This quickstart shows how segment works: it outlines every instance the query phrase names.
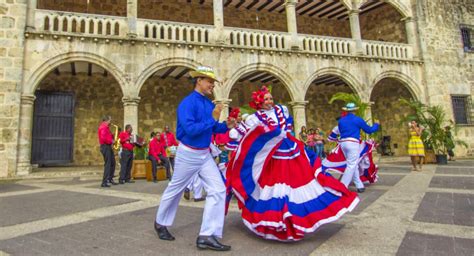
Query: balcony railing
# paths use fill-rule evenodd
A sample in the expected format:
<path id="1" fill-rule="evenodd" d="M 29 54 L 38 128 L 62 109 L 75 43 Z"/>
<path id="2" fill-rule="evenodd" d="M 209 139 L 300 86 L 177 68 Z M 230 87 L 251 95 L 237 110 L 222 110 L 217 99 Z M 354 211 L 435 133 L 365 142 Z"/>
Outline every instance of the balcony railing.
<path id="1" fill-rule="evenodd" d="M 257 30 L 237 28 L 225 27 L 224 32 L 226 38 L 226 42 L 232 46 L 239 47 L 244 47 L 265 49 L 269 49 L 280 50 L 287 49 L 288 45 L 289 33 L 268 31 Z"/>
<path id="2" fill-rule="evenodd" d="M 226 27 L 220 32 L 210 25 L 184 23 L 165 21 L 142 19 L 136 21 L 137 39 L 180 43 L 190 43 L 214 45 L 223 43 L 229 47 L 265 50 L 290 50 L 295 44 L 304 52 L 311 53 L 349 56 L 356 54 L 356 43 L 354 39 L 300 34 L 296 38 L 292 38 L 291 33 L 249 29 Z M 126 17 L 122 17 L 80 13 L 40 10 L 36 10 L 35 16 L 38 32 L 57 33 L 105 37 L 126 38 L 129 31 L 129 25 Z M 369 57 L 404 60 L 413 59 L 412 45 L 387 42 L 363 40 L 362 45 L 364 55 Z"/>
<path id="3" fill-rule="evenodd" d="M 407 59 L 412 58 L 412 46 L 405 44 L 400 44 L 388 42 L 368 41 L 363 41 L 363 47 L 367 56 L 383 58 Z"/>
<path id="4" fill-rule="evenodd" d="M 196 24 L 183 23 L 163 21 L 151 20 L 139 19 L 137 22 L 137 26 L 138 36 L 142 38 L 159 40 L 170 41 L 178 41 L 200 43 L 210 43 L 210 34 L 214 28 L 213 26 Z"/>
<path id="5" fill-rule="evenodd" d="M 355 43 L 353 39 L 338 38 L 318 36 L 308 35 L 300 35 L 299 38 L 303 46 L 302 50 L 317 53 L 327 54 L 342 55 L 351 55 L 354 51 Z"/>
<path id="6" fill-rule="evenodd" d="M 57 32 L 89 35 L 104 36 L 125 36 L 127 29 L 127 19 L 123 17 L 84 14 L 80 13 L 64 12 L 41 10 L 37 10 L 35 17 L 38 30 L 48 32 Z"/>

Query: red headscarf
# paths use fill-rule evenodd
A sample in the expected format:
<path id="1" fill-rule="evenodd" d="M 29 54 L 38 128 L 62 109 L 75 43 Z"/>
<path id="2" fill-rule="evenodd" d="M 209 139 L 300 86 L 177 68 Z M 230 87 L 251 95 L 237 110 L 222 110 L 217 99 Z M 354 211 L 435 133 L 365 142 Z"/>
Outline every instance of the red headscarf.
<path id="1" fill-rule="evenodd" d="M 264 97 L 267 93 L 271 93 L 270 92 L 266 86 L 262 86 L 260 89 L 252 93 L 252 101 L 248 103 L 250 107 L 257 110 L 261 109 L 262 105 L 264 102 Z"/>

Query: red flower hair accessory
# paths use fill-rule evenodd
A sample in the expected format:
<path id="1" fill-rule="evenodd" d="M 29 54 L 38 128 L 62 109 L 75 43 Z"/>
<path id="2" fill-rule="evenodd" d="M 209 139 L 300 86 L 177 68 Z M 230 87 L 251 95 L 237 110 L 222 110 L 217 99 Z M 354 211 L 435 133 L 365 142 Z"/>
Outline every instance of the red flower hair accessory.
<path id="1" fill-rule="evenodd" d="M 249 106 L 254 109 L 259 110 L 264 102 L 264 97 L 267 93 L 271 93 L 270 92 L 266 86 L 262 86 L 260 89 L 252 93 L 252 100 L 253 101 L 249 102 Z"/>
<path id="2" fill-rule="evenodd" d="M 240 113 L 240 109 L 238 108 L 232 108 L 231 112 L 229 113 L 229 117 L 232 118 L 233 118 L 237 119 Z"/>

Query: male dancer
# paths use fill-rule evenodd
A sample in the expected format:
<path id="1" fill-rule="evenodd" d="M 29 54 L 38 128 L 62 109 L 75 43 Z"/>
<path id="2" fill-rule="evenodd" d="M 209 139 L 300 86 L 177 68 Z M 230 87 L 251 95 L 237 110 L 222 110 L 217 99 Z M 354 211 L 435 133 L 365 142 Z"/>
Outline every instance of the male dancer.
<path id="1" fill-rule="evenodd" d="M 345 116 L 341 117 L 338 122 L 338 126 L 340 134 L 340 145 L 346 159 L 347 165 L 343 175 L 341 181 L 347 188 L 352 180 L 356 186 L 357 192 L 361 193 L 365 191 L 364 185 L 360 179 L 358 169 L 358 165 L 360 141 L 360 131 L 361 129 L 368 134 L 376 132 L 379 128 L 379 124 L 375 123 L 373 126 L 369 126 L 363 119 L 355 115 L 353 112 L 359 108 L 353 102 L 345 104 L 347 105 L 342 109 L 348 113 Z"/>
<path id="2" fill-rule="evenodd" d="M 189 73 L 193 79 L 194 91 L 180 102 L 177 112 L 177 138 L 181 142 L 178 147 L 175 160 L 175 168 L 173 177 L 163 194 L 154 225 L 160 239 L 172 241 L 176 239 L 168 232 L 167 227 L 172 225 L 174 220 L 180 199 L 185 188 L 196 173 L 202 179 L 207 195 L 201 228 L 196 244 L 198 248 L 222 251 L 229 251 L 231 247 L 220 243 L 217 239 L 222 237 L 224 218 L 226 189 L 217 166 L 209 150 L 211 139 L 213 133 L 224 133 L 230 128 L 235 127 L 235 119 L 231 119 L 226 123 L 220 123 L 213 118 L 213 112 L 222 112 L 222 105 L 215 106 L 206 96 L 212 96 L 214 84 L 217 79 L 212 69 L 208 67 L 199 67 Z"/>

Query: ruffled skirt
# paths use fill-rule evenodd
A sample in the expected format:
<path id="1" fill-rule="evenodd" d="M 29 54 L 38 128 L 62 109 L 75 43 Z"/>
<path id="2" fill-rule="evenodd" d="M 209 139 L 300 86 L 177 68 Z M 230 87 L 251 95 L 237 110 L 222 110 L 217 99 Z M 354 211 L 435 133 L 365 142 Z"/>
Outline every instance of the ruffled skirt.
<path id="1" fill-rule="evenodd" d="M 242 212 L 243 223 L 252 231 L 263 238 L 284 241 L 294 241 L 302 239 L 306 233 L 313 232 L 322 225 L 336 220 L 356 206 L 359 201 L 356 193 L 350 191 L 341 183 L 328 174 L 321 172 L 321 163 L 319 159 L 307 154 L 304 148 L 304 144 L 280 129 L 269 130 L 260 125 L 249 132 L 243 139 L 229 164 L 227 174 L 227 184 L 238 199 Z"/>

